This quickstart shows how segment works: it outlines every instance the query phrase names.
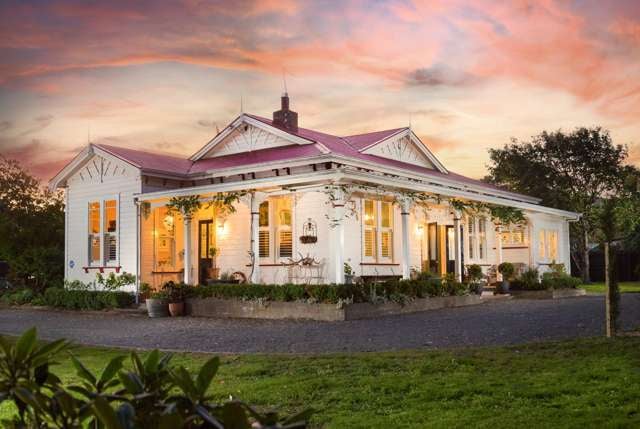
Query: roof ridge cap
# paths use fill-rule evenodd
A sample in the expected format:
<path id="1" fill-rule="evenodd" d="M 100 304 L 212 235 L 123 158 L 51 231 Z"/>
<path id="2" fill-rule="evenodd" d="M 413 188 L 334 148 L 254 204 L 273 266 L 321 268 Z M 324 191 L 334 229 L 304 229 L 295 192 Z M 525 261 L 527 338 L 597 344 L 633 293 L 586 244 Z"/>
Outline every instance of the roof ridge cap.
<path id="1" fill-rule="evenodd" d="M 343 138 L 355 137 L 362 136 L 370 134 L 386 132 L 397 131 L 395 132 L 402 130 L 411 128 L 407 126 L 403 127 L 400 127 L 381 130 L 367 132 L 363 133 L 340 136 Z"/>
<path id="2" fill-rule="evenodd" d="M 165 153 L 158 151 L 152 151 L 115 145 L 110 145 L 102 143 L 90 143 L 93 145 L 108 151 L 112 148 L 125 150 L 147 154 L 151 155 L 168 157 L 193 163 L 189 158 L 176 154 Z"/>

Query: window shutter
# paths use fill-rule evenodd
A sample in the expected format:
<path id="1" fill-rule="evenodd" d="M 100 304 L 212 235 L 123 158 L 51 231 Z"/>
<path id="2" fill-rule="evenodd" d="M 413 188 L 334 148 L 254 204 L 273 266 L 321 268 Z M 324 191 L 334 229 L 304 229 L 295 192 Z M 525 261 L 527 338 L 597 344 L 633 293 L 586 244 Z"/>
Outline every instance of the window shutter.
<path id="1" fill-rule="evenodd" d="M 391 258 L 392 254 L 392 231 L 382 231 L 381 234 L 381 256 L 384 258 Z"/>
<path id="2" fill-rule="evenodd" d="M 263 230 L 259 231 L 259 257 L 263 258 L 271 256 L 270 255 L 270 248 L 269 237 L 270 235 L 268 230 Z"/>
<path id="3" fill-rule="evenodd" d="M 364 249 L 365 249 L 364 253 L 366 257 L 375 257 L 376 242 L 375 237 L 375 229 L 371 228 L 365 230 L 364 235 Z"/>
<path id="4" fill-rule="evenodd" d="M 107 233 L 104 238 L 105 246 L 105 253 L 107 261 L 112 262 L 117 260 L 117 238 L 115 234 Z"/>
<path id="5" fill-rule="evenodd" d="M 281 230 L 279 234 L 279 257 L 292 257 L 292 234 L 291 230 Z"/>

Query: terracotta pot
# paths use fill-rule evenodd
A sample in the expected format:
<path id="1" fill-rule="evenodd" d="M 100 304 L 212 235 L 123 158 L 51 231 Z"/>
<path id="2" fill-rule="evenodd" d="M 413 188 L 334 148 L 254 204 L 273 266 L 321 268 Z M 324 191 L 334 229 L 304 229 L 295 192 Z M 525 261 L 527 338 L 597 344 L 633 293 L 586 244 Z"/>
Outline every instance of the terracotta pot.
<path id="1" fill-rule="evenodd" d="M 172 317 L 176 317 L 181 316 L 184 314 L 184 310 L 185 304 L 184 302 L 179 302 L 175 303 L 169 303 L 169 312 Z"/>

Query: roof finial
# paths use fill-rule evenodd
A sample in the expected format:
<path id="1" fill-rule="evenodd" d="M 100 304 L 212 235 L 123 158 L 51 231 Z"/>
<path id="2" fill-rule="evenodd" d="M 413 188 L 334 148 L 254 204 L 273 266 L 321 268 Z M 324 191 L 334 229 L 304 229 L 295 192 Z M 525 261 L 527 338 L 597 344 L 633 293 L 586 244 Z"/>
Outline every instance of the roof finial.
<path id="1" fill-rule="evenodd" d="M 409 122 L 408 126 L 409 130 L 411 130 L 412 124 L 412 115 L 410 111 L 409 113 Z"/>
<path id="2" fill-rule="evenodd" d="M 241 114 L 244 113 L 243 104 L 243 97 L 241 94 L 240 99 L 240 112 Z"/>
<path id="3" fill-rule="evenodd" d="M 87 129 L 87 144 L 91 144 L 90 131 L 90 124 L 88 124 Z"/>

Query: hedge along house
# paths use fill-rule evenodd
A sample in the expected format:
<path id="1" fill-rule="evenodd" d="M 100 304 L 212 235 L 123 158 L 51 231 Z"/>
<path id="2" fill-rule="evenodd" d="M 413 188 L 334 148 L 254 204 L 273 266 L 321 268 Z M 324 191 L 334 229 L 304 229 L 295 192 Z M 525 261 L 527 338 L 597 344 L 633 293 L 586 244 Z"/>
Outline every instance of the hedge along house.
<path id="1" fill-rule="evenodd" d="M 358 277 L 409 276 L 412 269 L 429 270 L 439 275 L 452 272 L 460 279 L 467 264 L 480 264 L 486 272 L 503 261 L 544 268 L 554 261 L 570 267 L 569 222 L 576 220 L 579 214 L 541 206 L 537 199 L 507 191 L 448 171 L 408 127 L 341 137 L 298 127 L 298 114 L 289 109 L 289 97 L 285 94 L 271 120 L 244 112 L 189 159 L 99 144 L 90 144 L 50 181 L 51 188 L 65 188 L 66 204 L 65 277 L 70 280 L 92 281 L 97 272 L 127 272 L 137 274 L 139 281 L 157 287 L 167 280 L 183 280 L 189 284 L 204 283 L 224 272 L 235 272 L 255 283 L 343 283 L 346 262 Z M 524 214 L 525 222 L 517 225 L 501 225 L 484 210 L 467 210 L 460 202 L 517 208 Z M 197 196 L 202 206 L 188 217 L 166 208 L 172 198 L 181 199 Z M 221 195 L 233 200 L 233 209 L 208 202 L 218 201 Z"/>

